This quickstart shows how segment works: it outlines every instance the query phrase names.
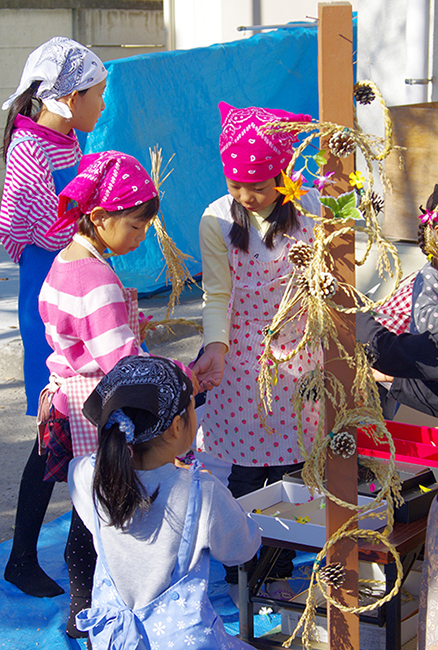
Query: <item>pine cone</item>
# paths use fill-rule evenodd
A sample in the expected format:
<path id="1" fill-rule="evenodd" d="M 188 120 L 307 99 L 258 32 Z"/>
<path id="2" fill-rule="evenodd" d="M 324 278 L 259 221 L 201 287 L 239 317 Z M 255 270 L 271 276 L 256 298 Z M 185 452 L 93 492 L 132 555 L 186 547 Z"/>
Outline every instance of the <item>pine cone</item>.
<path id="1" fill-rule="evenodd" d="M 354 97 L 356 101 L 363 105 L 370 104 L 375 98 L 375 93 L 369 85 L 360 85 L 356 84 L 354 87 Z"/>
<path id="2" fill-rule="evenodd" d="M 319 576 L 321 581 L 327 585 L 334 588 L 338 588 L 342 585 L 345 580 L 345 572 L 344 568 L 342 564 L 338 562 L 339 563 L 335 563 L 327 564 L 326 566 L 319 570 Z"/>
<path id="3" fill-rule="evenodd" d="M 313 257 L 314 252 L 313 247 L 303 241 L 296 241 L 291 247 L 289 253 L 289 260 L 291 263 L 296 265 L 299 270 L 303 269 L 308 266 Z"/>
<path id="4" fill-rule="evenodd" d="M 351 135 L 349 130 L 335 132 L 331 137 L 328 143 L 329 151 L 334 155 L 338 157 L 346 157 L 355 152 L 356 146 L 355 142 Z"/>
<path id="5" fill-rule="evenodd" d="M 320 287 L 323 298 L 327 300 L 333 297 L 337 291 L 338 285 L 337 279 L 330 273 L 322 272 L 320 275 Z M 317 285 L 315 279 L 312 278 L 309 282 L 309 290 L 312 295 L 317 296 Z"/>
<path id="6" fill-rule="evenodd" d="M 374 190 L 371 194 L 370 201 L 376 215 L 377 215 L 383 210 L 384 204 L 384 199 L 377 194 Z"/>
<path id="7" fill-rule="evenodd" d="M 297 389 L 301 397 L 305 400 L 311 402 L 317 402 L 319 398 L 317 387 L 314 384 L 310 390 L 309 388 L 310 378 L 307 376 L 303 376 L 299 381 Z"/>
<path id="8" fill-rule="evenodd" d="M 298 276 L 295 281 L 296 281 L 296 290 L 303 289 L 306 291 L 310 291 L 310 288 L 309 281 L 304 274 Z"/>
<path id="9" fill-rule="evenodd" d="M 352 434 L 344 431 L 339 433 L 335 434 L 330 443 L 330 447 L 334 454 L 341 455 L 341 456 L 346 459 L 353 455 L 357 449 L 355 438 Z"/>

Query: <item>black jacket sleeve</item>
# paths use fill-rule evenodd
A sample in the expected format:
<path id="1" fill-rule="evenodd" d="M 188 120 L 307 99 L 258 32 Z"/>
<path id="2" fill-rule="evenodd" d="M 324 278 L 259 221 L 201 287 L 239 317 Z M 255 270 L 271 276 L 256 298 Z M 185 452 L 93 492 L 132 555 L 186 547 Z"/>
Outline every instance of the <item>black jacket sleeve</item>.
<path id="1" fill-rule="evenodd" d="M 367 345 L 372 359 L 372 366 L 381 372 L 398 378 L 430 380 L 434 381 L 438 380 L 438 335 L 427 332 L 420 334 L 411 334 L 407 333 L 397 335 L 391 332 L 383 326 L 369 313 L 356 313 L 356 336 L 357 340 Z"/>

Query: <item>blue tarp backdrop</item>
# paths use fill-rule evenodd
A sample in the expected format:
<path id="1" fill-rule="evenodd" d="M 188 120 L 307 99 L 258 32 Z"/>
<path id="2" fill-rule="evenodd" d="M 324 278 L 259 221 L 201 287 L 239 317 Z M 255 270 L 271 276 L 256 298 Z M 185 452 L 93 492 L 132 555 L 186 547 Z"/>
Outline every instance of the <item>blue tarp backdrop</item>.
<path id="1" fill-rule="evenodd" d="M 317 28 L 308 28 L 282 29 L 235 42 L 190 50 L 141 55 L 107 63 L 108 77 L 105 95 L 106 107 L 93 133 L 88 134 L 84 153 L 115 149 L 134 155 L 149 171 L 150 167 L 149 148 L 157 144 L 162 148 L 164 165 L 174 153 L 170 168 L 174 171 L 161 187 L 163 193 L 162 210 L 167 230 L 180 249 L 194 257 L 187 264 L 193 275 L 202 271 L 198 237 L 199 221 L 206 206 L 226 192 L 218 146 L 220 130 L 219 102 L 224 101 L 239 108 L 254 105 L 269 108 L 280 108 L 298 113 L 318 114 L 317 68 Z M 124 285 L 136 287 L 143 294 L 155 292 L 164 286 L 163 259 L 152 227 L 145 241 L 136 251 L 114 260 L 114 267 Z"/>

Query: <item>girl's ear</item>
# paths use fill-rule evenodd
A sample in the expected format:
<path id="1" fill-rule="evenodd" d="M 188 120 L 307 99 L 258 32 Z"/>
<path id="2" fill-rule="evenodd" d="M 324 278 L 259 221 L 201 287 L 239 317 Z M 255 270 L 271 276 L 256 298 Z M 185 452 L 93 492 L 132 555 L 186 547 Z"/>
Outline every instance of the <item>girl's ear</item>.
<path id="1" fill-rule="evenodd" d="M 107 211 L 103 208 L 99 206 L 98 206 L 94 208 L 90 214 L 90 219 L 93 225 L 96 226 L 104 227 L 104 222 L 108 215 Z"/>
<path id="2" fill-rule="evenodd" d="M 174 440 L 179 438 L 183 429 L 182 424 L 181 415 L 176 415 L 172 421 L 170 425 L 166 431 L 161 434 L 162 438 L 168 441 Z"/>
<path id="3" fill-rule="evenodd" d="M 61 98 L 61 100 L 64 100 L 67 105 L 70 109 L 70 110 L 74 115 L 74 110 L 76 106 L 76 102 L 77 98 L 79 95 L 77 90 L 73 90 L 70 94 L 65 96 L 66 97 Z"/>

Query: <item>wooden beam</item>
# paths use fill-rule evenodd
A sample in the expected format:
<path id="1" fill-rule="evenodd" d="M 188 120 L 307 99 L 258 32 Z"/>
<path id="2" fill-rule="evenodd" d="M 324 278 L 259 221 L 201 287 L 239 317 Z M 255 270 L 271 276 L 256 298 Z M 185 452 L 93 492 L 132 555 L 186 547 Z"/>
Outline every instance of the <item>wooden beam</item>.
<path id="1" fill-rule="evenodd" d="M 318 4 L 318 65 L 320 121 L 336 123 L 353 128 L 353 55 L 352 8 L 350 2 L 333 2 Z M 341 539 L 328 553 L 327 562 L 340 562 L 346 568 L 346 580 L 341 589 L 331 589 L 332 596 L 347 606 L 356 607 L 358 602 L 358 555 L 357 542 Z M 326 475 L 328 490 L 344 501 L 357 503 L 357 454 L 347 459 L 328 453 Z M 328 605 L 329 646 L 331 650 L 357 650 L 359 646 L 359 617 L 354 614 L 345 614 L 335 607 Z M 355 285 L 354 244 L 354 233 L 335 239 L 331 250 L 335 263 L 334 274 L 337 279 Z M 334 196 L 349 191 L 348 175 L 354 170 L 354 156 L 339 158 L 329 154 L 326 141 L 320 145 L 327 150 L 328 160 L 324 172 L 335 171 L 336 183 L 326 192 Z M 344 362 L 339 360 L 337 350 L 333 345 L 323 356 L 326 370 L 334 374 L 343 384 L 347 393 L 348 407 L 353 406 L 350 390 L 354 377 L 354 371 Z M 355 316 L 335 314 L 339 340 L 351 355 L 355 345 Z M 332 536 L 353 513 L 349 510 L 341 507 L 328 500 L 326 508 L 326 523 L 327 537 Z M 335 414 L 331 405 L 327 404 L 326 435 L 332 430 Z M 341 302 L 343 298 L 339 291 L 334 300 Z"/>

